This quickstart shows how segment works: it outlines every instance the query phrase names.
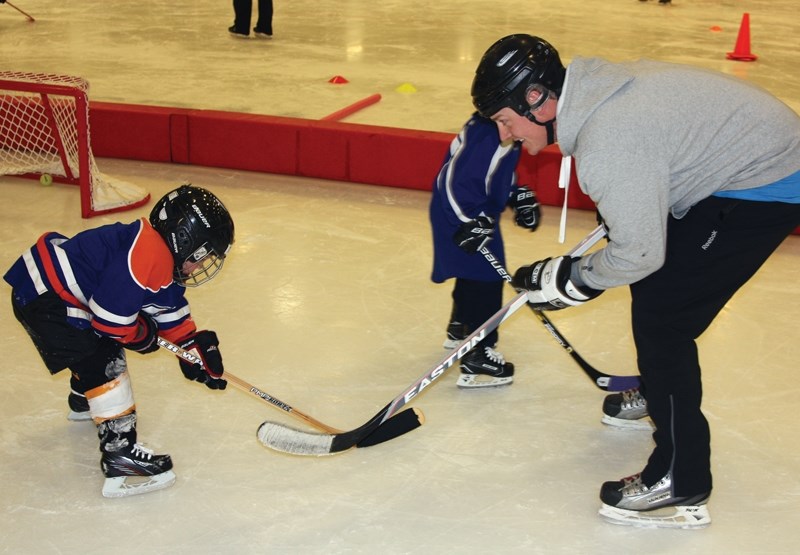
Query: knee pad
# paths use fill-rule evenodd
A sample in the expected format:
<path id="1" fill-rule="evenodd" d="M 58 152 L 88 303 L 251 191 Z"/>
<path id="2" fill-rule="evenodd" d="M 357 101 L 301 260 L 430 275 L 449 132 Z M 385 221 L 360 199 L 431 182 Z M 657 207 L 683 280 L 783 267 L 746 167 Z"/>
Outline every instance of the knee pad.
<path id="1" fill-rule="evenodd" d="M 98 425 L 107 420 L 117 419 L 135 412 L 135 405 L 131 383 L 128 372 L 126 371 L 110 381 L 86 391 L 86 397 L 88 401 L 91 415 L 94 421 Z"/>

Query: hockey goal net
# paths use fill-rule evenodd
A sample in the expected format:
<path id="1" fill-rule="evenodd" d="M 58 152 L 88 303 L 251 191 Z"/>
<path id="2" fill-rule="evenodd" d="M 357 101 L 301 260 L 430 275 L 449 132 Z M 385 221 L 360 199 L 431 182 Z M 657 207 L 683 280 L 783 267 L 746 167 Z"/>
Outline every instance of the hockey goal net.
<path id="1" fill-rule="evenodd" d="M 16 175 L 39 178 L 46 184 L 49 180 L 80 185 L 81 215 L 85 218 L 101 214 L 135 208 L 149 202 L 149 193 L 139 186 L 109 177 L 98 170 L 91 149 L 88 102 L 89 84 L 84 78 L 72 76 L 0 71 L 0 175 Z"/>

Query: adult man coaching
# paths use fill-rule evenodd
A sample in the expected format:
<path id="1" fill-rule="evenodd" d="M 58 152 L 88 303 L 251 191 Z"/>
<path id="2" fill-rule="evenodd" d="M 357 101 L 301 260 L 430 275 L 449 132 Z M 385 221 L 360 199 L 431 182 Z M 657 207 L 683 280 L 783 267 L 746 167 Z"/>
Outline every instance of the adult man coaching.
<path id="1" fill-rule="evenodd" d="M 738 79 L 694 67 L 650 61 L 611 63 L 601 59 L 576 57 L 565 69 L 555 48 L 542 38 L 521 34 L 504 37 L 489 48 L 479 64 L 472 87 L 473 103 L 481 114 L 496 121 L 501 138 L 519 140 L 531 155 L 557 141 L 563 156 L 574 157 L 581 189 L 594 200 L 609 229 L 609 241 L 605 248 L 582 258 L 551 257 L 515 271 L 514 286 L 529 291 L 529 301 L 542 311 L 580 305 L 614 286 L 629 285 L 632 297 L 632 327 L 647 408 L 655 426 L 655 448 L 641 473 L 601 485 L 602 516 L 616 523 L 684 528 L 706 526 L 710 520 L 705 504 L 712 490 L 709 425 L 701 411 L 702 386 L 695 339 L 706 329 L 724 305 L 800 223 L 800 116 L 764 90 Z M 657 516 L 647 511 L 674 506 L 673 514 Z"/>

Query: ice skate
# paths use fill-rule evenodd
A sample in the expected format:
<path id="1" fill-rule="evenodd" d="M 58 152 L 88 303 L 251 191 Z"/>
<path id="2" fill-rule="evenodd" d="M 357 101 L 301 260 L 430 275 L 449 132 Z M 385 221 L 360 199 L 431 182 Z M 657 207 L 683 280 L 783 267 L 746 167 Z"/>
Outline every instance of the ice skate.
<path id="1" fill-rule="evenodd" d="M 68 403 L 70 410 L 67 416 L 68 420 L 73 421 L 88 421 L 92 420 L 91 413 L 90 415 L 88 401 L 84 395 L 79 394 L 74 391 L 71 391 L 68 397 Z"/>
<path id="2" fill-rule="evenodd" d="M 135 411 L 126 415 L 101 422 L 97 428 L 101 443 L 101 468 L 106 478 L 102 491 L 103 497 L 123 497 L 151 492 L 171 486 L 175 482 L 176 476 L 171 470 L 173 465 L 169 455 L 155 455 L 153 451 L 144 447 L 136 441 L 136 425 L 137 417 Z"/>
<path id="3" fill-rule="evenodd" d="M 600 498 L 603 503 L 599 511 L 600 517 L 613 524 L 652 528 L 673 528 L 690 529 L 707 527 L 711 521 L 706 505 L 710 492 L 688 497 L 675 497 L 672 491 L 672 483 L 671 474 L 669 473 L 650 488 L 644 485 L 639 474 L 624 478 L 619 481 L 606 482 L 601 486 Z"/>
<path id="4" fill-rule="evenodd" d="M 443 344 L 443 348 L 450 350 L 454 349 L 460 345 L 469 334 L 465 325 L 460 322 L 453 320 L 448 324 L 447 331 L 447 337 Z"/>
<path id="5" fill-rule="evenodd" d="M 647 404 L 638 387 L 618 393 L 607 395 L 604 400 L 602 422 L 607 425 L 622 428 L 652 431 L 654 428 L 652 422 L 648 417 Z"/>
<path id="6" fill-rule="evenodd" d="M 174 484 L 176 477 L 172 470 L 172 463 L 170 455 L 155 455 L 153 451 L 137 443 L 132 446 L 113 452 L 103 454 L 101 461 L 101 467 L 106 478 L 102 490 L 103 496 L 111 498 L 128 496 L 146 493 L 169 487 Z"/>
<path id="7" fill-rule="evenodd" d="M 464 356 L 461 362 L 461 373 L 456 385 L 460 388 L 478 388 L 502 386 L 511 384 L 513 380 L 514 368 L 513 364 L 504 360 L 503 355 L 491 347 L 479 345 Z"/>

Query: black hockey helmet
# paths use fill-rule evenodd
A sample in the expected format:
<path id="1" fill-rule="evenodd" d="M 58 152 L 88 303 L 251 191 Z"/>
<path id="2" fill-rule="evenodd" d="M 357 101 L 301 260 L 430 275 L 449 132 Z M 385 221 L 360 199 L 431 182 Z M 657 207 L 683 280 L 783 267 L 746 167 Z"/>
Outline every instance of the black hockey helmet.
<path id="1" fill-rule="evenodd" d="M 482 116 L 489 118 L 505 107 L 509 107 L 518 114 L 527 117 L 530 111 L 538 107 L 529 105 L 526 98 L 532 87 L 541 89 L 540 103 L 544 103 L 551 93 L 560 96 L 564 82 L 566 71 L 555 48 L 549 43 L 541 38 L 525 34 L 515 34 L 504 37 L 496 42 L 486 51 L 477 68 L 471 91 L 474 106 Z"/>
<path id="2" fill-rule="evenodd" d="M 154 206 L 149 217 L 150 224 L 162 236 L 173 255 L 174 265 L 173 280 L 187 286 L 197 286 L 213 278 L 223 265 L 224 260 L 234 241 L 234 224 L 229 212 L 218 198 L 208 190 L 188 184 L 185 184 L 163 196 Z"/>

